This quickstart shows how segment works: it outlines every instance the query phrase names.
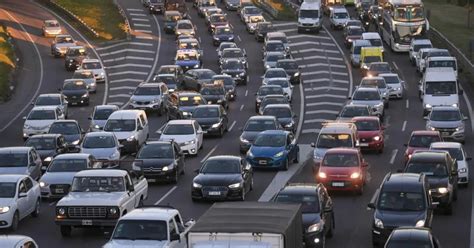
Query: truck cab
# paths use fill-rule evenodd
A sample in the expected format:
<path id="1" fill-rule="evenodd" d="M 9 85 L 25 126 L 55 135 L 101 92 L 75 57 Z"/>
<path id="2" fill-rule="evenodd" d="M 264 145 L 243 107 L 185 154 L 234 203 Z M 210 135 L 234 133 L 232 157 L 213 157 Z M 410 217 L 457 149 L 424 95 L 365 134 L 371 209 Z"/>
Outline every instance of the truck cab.
<path id="1" fill-rule="evenodd" d="M 463 90 L 459 88 L 455 71 L 451 68 L 427 68 L 427 69 L 423 77 L 419 83 L 419 96 L 422 101 L 424 110 L 422 114 L 426 115 L 430 112 L 433 106 L 448 106 L 459 107 L 459 95 L 463 95 Z"/>
<path id="2" fill-rule="evenodd" d="M 322 15 L 321 4 L 320 0 L 314 1 L 304 1 L 301 5 L 299 9 L 298 16 L 298 33 L 303 32 L 312 32 L 319 33 L 322 25 Z"/>

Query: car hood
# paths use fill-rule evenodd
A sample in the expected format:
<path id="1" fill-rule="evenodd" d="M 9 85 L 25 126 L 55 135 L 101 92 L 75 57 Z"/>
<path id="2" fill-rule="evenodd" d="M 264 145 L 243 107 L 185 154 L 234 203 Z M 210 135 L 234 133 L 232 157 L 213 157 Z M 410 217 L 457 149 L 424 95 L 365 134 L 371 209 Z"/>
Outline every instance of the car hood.
<path id="1" fill-rule="evenodd" d="M 405 153 L 409 155 L 414 153 L 416 151 L 425 151 L 429 150 L 429 148 L 421 147 L 407 147 L 407 148 Z"/>
<path id="2" fill-rule="evenodd" d="M 417 221 L 426 219 L 426 216 L 425 211 L 405 211 L 407 212 L 399 211 L 394 211 L 376 210 L 375 215 L 376 218 L 380 219 L 385 227 L 389 227 L 410 226 L 415 226 Z"/>
<path id="3" fill-rule="evenodd" d="M 123 132 L 113 132 L 115 136 L 116 136 L 118 140 L 121 140 L 126 139 L 132 136 L 133 134 L 134 136 L 134 131 L 125 131 Z"/>
<path id="4" fill-rule="evenodd" d="M 437 177 L 427 176 L 428 181 L 429 183 L 430 189 L 434 189 L 442 187 L 447 187 L 448 185 L 448 177 Z"/>
<path id="5" fill-rule="evenodd" d="M 29 173 L 27 168 L 26 165 L 23 167 L 0 167 L 0 175 L 7 174 L 17 174 L 28 175 Z"/>
<path id="6" fill-rule="evenodd" d="M 432 127 L 439 128 L 455 128 L 459 127 L 463 125 L 463 122 L 461 121 L 428 121 L 428 124 L 432 126 Z"/>
<path id="7" fill-rule="evenodd" d="M 12 199 L 14 198 L 0 198 L 0 206 L 9 206 L 16 205 L 16 202 Z"/>
<path id="8" fill-rule="evenodd" d="M 317 213 L 303 213 L 302 216 L 303 228 L 304 228 L 303 232 L 306 232 L 309 226 L 319 223 L 321 220 L 321 218 L 319 214 Z"/>
<path id="9" fill-rule="evenodd" d="M 47 157 L 52 157 L 56 155 L 56 150 L 36 150 L 38 154 L 39 154 L 41 159 L 43 159 Z"/>
<path id="10" fill-rule="evenodd" d="M 246 71 L 244 70 L 246 69 L 225 69 L 221 71 L 223 75 L 224 74 L 229 74 L 233 75 L 235 74 L 239 74 Z"/>
<path id="11" fill-rule="evenodd" d="M 164 166 L 167 166 L 173 163 L 174 163 L 174 159 L 166 158 L 151 158 L 143 159 L 139 158 L 139 161 L 143 161 L 139 164 L 143 163 L 141 164 L 145 167 L 151 167 L 160 168 Z"/>
<path id="12" fill-rule="evenodd" d="M 380 104 L 383 102 L 380 100 L 353 100 L 352 99 L 351 104 L 358 105 L 367 105 L 371 107 L 375 106 L 376 105 Z"/>
<path id="13" fill-rule="evenodd" d="M 35 127 L 42 127 L 46 128 L 50 126 L 55 120 L 26 120 L 25 123 L 25 125 L 27 125 Z"/>
<path id="14" fill-rule="evenodd" d="M 319 169 L 319 171 L 324 172 L 329 175 L 327 176 L 330 177 L 332 176 L 330 175 L 338 175 L 347 176 L 348 179 L 352 173 L 356 172 L 360 172 L 360 168 L 356 166 L 352 167 L 337 167 L 321 166 Z M 334 176 L 337 177 L 339 176 Z"/>
<path id="15" fill-rule="evenodd" d="M 70 192 L 67 196 L 63 197 L 57 204 L 57 206 L 118 206 L 118 204 L 128 196 L 126 192 L 109 192 L 111 193 L 103 192 Z"/>
<path id="16" fill-rule="evenodd" d="M 193 113 L 195 109 L 198 106 L 181 106 L 180 108 L 179 106 L 179 111 L 184 112 L 188 112 Z"/>
<path id="17" fill-rule="evenodd" d="M 232 38 L 235 36 L 232 34 L 221 34 L 217 35 L 213 35 L 214 38 L 217 39 L 227 39 Z"/>
<path id="18" fill-rule="evenodd" d="M 200 174 L 195 177 L 193 181 L 204 186 L 228 186 L 235 183 L 241 182 L 241 175 L 239 174 Z"/>
<path id="19" fill-rule="evenodd" d="M 175 65 L 184 66 L 190 66 L 195 65 L 199 63 L 199 60 L 176 60 Z"/>
<path id="20" fill-rule="evenodd" d="M 105 125 L 107 121 L 108 120 L 92 120 L 91 122 L 91 126 L 93 126 L 97 125 L 102 129 Z"/>
<path id="21" fill-rule="evenodd" d="M 263 131 L 245 131 L 241 134 L 241 138 L 248 140 L 250 143 L 254 143 L 253 142 L 258 134 Z"/>
<path id="22" fill-rule="evenodd" d="M 459 104 L 459 99 L 458 95 L 427 95 L 425 94 L 423 98 L 423 103 L 426 104 L 430 104 L 433 106 L 450 106 L 454 104 Z"/>
<path id="23" fill-rule="evenodd" d="M 187 135 L 169 135 L 163 134 L 160 136 L 160 140 L 166 141 L 168 140 L 172 140 L 172 139 L 176 141 L 177 143 L 181 143 L 193 140 L 197 137 L 193 134 Z"/>
<path id="24" fill-rule="evenodd" d="M 221 122 L 219 121 L 221 120 L 217 117 L 213 118 L 192 118 L 195 119 L 201 126 L 206 125 L 211 125 L 217 123 Z"/>
<path id="25" fill-rule="evenodd" d="M 73 142 L 81 139 L 81 134 L 65 134 L 67 135 L 63 135 L 66 143 L 71 144 Z"/>
<path id="26" fill-rule="evenodd" d="M 319 22 L 319 18 L 299 18 L 298 21 L 302 24 L 312 24 L 317 23 Z"/>
<path id="27" fill-rule="evenodd" d="M 113 147 L 114 148 L 97 148 L 93 149 L 87 148 L 81 148 L 81 153 L 89 154 L 93 155 L 96 159 L 109 159 L 112 154 L 117 151 L 117 148 Z"/>
<path id="28" fill-rule="evenodd" d="M 379 131 L 359 131 L 357 132 L 359 139 L 363 139 L 372 138 L 381 134 L 380 133 Z"/>
<path id="29" fill-rule="evenodd" d="M 269 147 L 255 146 L 251 146 L 250 150 L 254 157 L 271 157 L 280 152 L 285 150 L 284 147 Z"/>
<path id="30" fill-rule="evenodd" d="M 277 118 L 278 122 L 282 125 L 286 125 L 292 122 L 292 118 Z"/>
<path id="31" fill-rule="evenodd" d="M 44 182 L 48 184 L 67 184 L 71 185 L 73 180 L 74 176 L 77 172 L 47 172 L 41 177 L 40 181 Z"/>
<path id="32" fill-rule="evenodd" d="M 136 95 L 132 95 L 130 99 L 132 101 L 153 101 L 153 100 L 157 101 L 161 99 L 161 96 L 155 95 L 145 95 L 141 96 L 143 95 L 138 96 Z"/>
<path id="33" fill-rule="evenodd" d="M 53 45 L 54 47 L 59 48 L 66 48 L 74 46 L 76 46 L 76 44 L 72 43 L 57 43 Z"/>
<path id="34" fill-rule="evenodd" d="M 88 90 L 86 89 L 84 90 L 63 90 L 62 93 L 66 96 L 81 96 L 88 92 Z"/>
<path id="35" fill-rule="evenodd" d="M 164 248 L 168 247 L 169 243 L 168 241 L 148 240 L 111 240 L 102 247 L 107 248 Z"/>

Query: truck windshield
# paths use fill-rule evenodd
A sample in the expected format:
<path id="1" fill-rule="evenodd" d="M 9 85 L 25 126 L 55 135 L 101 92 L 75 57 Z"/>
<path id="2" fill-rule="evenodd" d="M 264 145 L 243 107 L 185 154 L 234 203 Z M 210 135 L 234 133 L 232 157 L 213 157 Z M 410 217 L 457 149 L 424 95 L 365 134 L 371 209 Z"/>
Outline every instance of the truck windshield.
<path id="1" fill-rule="evenodd" d="M 381 193 L 378 202 L 378 209 L 382 210 L 391 211 L 421 211 L 425 209 L 425 203 L 424 199 L 423 194 L 416 192 L 394 192 L 389 191 Z"/>
<path id="2" fill-rule="evenodd" d="M 306 10 L 302 9 L 304 10 L 300 10 L 299 14 L 299 18 L 310 18 L 314 19 L 319 17 L 319 11 L 317 10 Z"/>
<path id="3" fill-rule="evenodd" d="M 456 64 L 454 60 L 447 60 L 443 61 L 439 60 L 440 61 L 429 61 L 428 67 L 430 68 L 435 67 L 441 67 L 454 68 L 452 69 L 456 70 Z"/>
<path id="4" fill-rule="evenodd" d="M 424 25 L 412 26 L 399 25 L 395 25 L 395 28 L 397 32 L 395 32 L 395 37 L 394 37 L 396 41 L 399 41 L 407 44 L 411 41 L 412 37 L 422 36 L 424 33 Z"/>
<path id="5" fill-rule="evenodd" d="M 123 192 L 127 190 L 125 190 L 124 179 L 121 177 L 74 177 L 72 185 L 72 192 Z"/>
<path id="6" fill-rule="evenodd" d="M 353 147 L 351 136 L 348 134 L 320 134 L 318 139 L 317 148 L 325 148 L 344 147 Z"/>
<path id="7" fill-rule="evenodd" d="M 425 16 L 424 15 L 424 8 L 420 6 L 401 6 L 403 7 L 395 8 L 393 15 L 393 17 L 395 21 L 411 22 L 424 20 Z"/>
<path id="8" fill-rule="evenodd" d="M 449 95 L 456 94 L 457 92 L 456 82 L 449 81 L 447 82 L 426 82 L 425 94 L 430 95 Z"/>
<path id="9" fill-rule="evenodd" d="M 120 220 L 115 229 L 112 239 L 115 240 L 157 240 L 161 241 L 169 239 L 168 238 L 167 222 L 158 220 Z"/>

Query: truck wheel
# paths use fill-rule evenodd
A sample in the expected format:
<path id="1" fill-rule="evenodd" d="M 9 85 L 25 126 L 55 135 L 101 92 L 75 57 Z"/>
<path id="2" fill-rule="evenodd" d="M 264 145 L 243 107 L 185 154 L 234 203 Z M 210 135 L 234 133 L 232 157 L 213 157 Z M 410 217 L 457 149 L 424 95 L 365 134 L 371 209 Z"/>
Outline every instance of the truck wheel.
<path id="1" fill-rule="evenodd" d="M 19 214 L 17 210 L 14 214 L 14 215 L 12 219 L 12 223 L 10 227 L 11 232 L 12 231 L 16 231 L 18 228 L 19 218 Z"/>
<path id="2" fill-rule="evenodd" d="M 36 217 L 35 218 L 39 216 L 40 212 L 40 200 L 39 198 L 36 202 L 34 211 L 31 213 L 32 217 Z"/>
<path id="3" fill-rule="evenodd" d="M 69 237 L 71 236 L 72 228 L 71 226 L 61 226 L 60 228 L 61 236 L 65 237 Z"/>
<path id="4" fill-rule="evenodd" d="M 144 205 L 143 200 L 143 196 L 141 196 L 138 204 L 138 207 L 142 207 Z"/>

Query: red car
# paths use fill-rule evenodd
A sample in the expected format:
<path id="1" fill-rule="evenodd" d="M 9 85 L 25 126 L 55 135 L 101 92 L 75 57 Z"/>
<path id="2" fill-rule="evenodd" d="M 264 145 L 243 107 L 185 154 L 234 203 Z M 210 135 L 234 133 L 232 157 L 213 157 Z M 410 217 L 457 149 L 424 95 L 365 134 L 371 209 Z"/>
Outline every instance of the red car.
<path id="1" fill-rule="evenodd" d="M 384 148 L 384 127 L 381 123 L 379 118 L 375 116 L 359 116 L 352 119 L 356 126 L 359 139 L 359 146 L 361 149 L 379 151 L 377 152 L 382 153 Z"/>
<path id="2" fill-rule="evenodd" d="M 327 151 L 321 162 L 317 176 L 318 182 L 324 184 L 328 190 L 339 191 L 354 191 L 359 194 L 363 194 L 363 189 L 366 182 L 367 168 L 368 164 L 363 158 L 359 149 L 355 148 L 332 148 Z"/>
<path id="3" fill-rule="evenodd" d="M 429 150 L 431 143 L 435 142 L 439 142 L 443 141 L 441 135 L 439 131 L 433 131 L 420 130 L 416 131 L 413 131 L 410 136 L 409 143 L 403 145 L 407 147 L 404 156 L 404 162 L 406 163 L 414 152 L 416 151 Z"/>

